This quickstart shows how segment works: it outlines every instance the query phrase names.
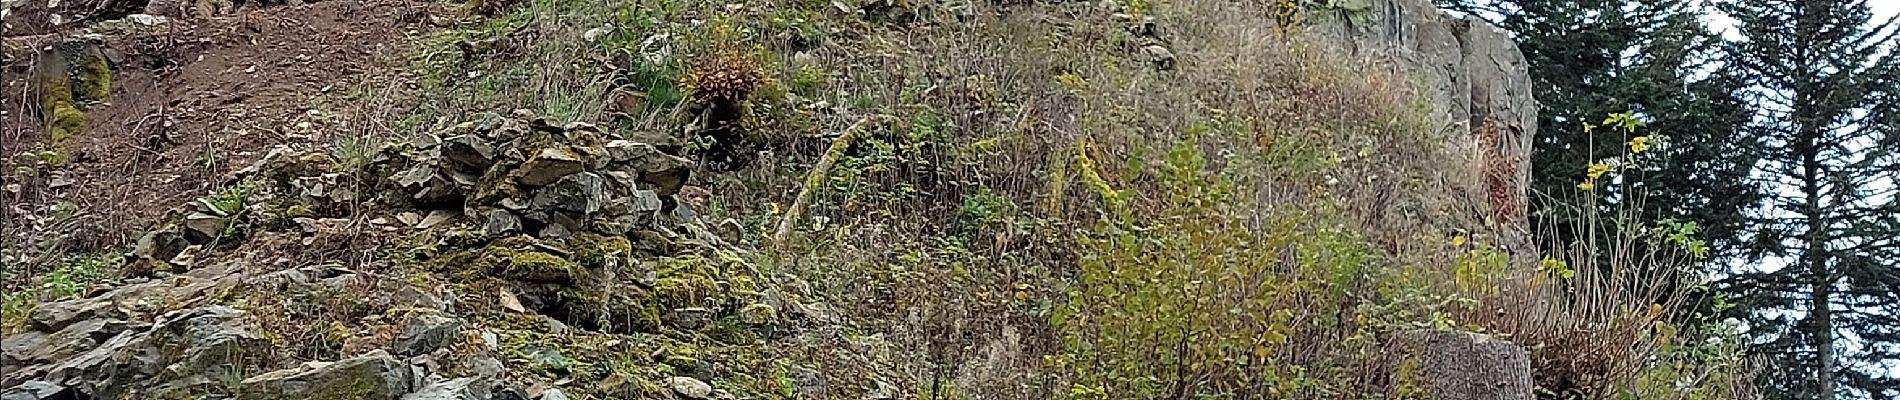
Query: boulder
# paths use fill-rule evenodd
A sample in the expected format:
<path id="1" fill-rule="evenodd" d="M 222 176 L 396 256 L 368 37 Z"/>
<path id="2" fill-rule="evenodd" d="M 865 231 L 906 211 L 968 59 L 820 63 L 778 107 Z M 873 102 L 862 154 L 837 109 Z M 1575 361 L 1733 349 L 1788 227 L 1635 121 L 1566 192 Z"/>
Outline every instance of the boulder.
<path id="1" fill-rule="evenodd" d="M 433 352 L 455 338 L 460 331 L 462 324 L 460 320 L 436 310 L 425 310 L 414 313 L 403 322 L 402 331 L 391 345 L 390 351 L 399 356 L 414 356 Z"/>
<path id="2" fill-rule="evenodd" d="M 109 320 L 88 320 L 72 324 L 58 333 L 38 339 L 39 349 L 20 358 L 41 362 L 58 356 L 57 362 L 10 370 L 6 376 L 7 383 L 18 382 L 25 378 L 71 387 L 78 392 L 94 398 L 120 398 L 131 388 L 164 386 L 180 390 L 212 384 L 224 374 L 257 364 L 268 341 L 252 331 L 240 312 L 222 305 L 170 312 L 160 317 L 149 329 L 134 329 L 142 325 Z"/>
<path id="3" fill-rule="evenodd" d="M 520 184 L 528 186 L 542 186 L 550 184 L 568 175 L 583 171 L 585 166 L 584 162 L 573 150 L 563 147 L 550 147 L 542 149 L 537 153 L 515 172 L 516 180 Z"/>
<path id="4" fill-rule="evenodd" d="M 144 330 L 146 326 L 142 324 L 110 319 L 99 318 L 66 325 L 56 332 L 48 334 L 36 331 L 29 331 L 8 335 L 0 344 L 0 358 L 9 366 L 46 363 L 58 361 L 60 357 L 98 347 L 106 341 L 126 331 Z"/>
<path id="5" fill-rule="evenodd" d="M 247 378 L 240 383 L 237 398 L 241 400 L 311 399 L 339 399 L 360 400 L 379 399 L 390 400 L 399 399 L 410 392 L 413 379 L 411 367 L 382 350 L 376 350 L 364 355 L 335 362 L 311 362 L 297 368 L 274 371 Z"/>
<path id="6" fill-rule="evenodd" d="M 714 316 L 713 310 L 701 307 L 674 308 L 663 314 L 661 321 L 667 325 L 681 330 L 692 331 L 703 328 L 711 324 Z"/>
<path id="7" fill-rule="evenodd" d="M 603 201 L 603 180 L 599 175 L 588 172 L 581 172 L 565 176 L 554 183 L 537 191 L 531 203 L 532 207 L 541 210 L 561 210 L 589 214 L 596 212 L 601 208 Z"/>
<path id="8" fill-rule="evenodd" d="M 489 212 L 484 231 L 487 236 L 492 238 L 505 236 L 523 231 L 523 227 L 521 219 L 513 213 L 505 210 L 493 210 Z"/>
<path id="9" fill-rule="evenodd" d="M 1498 176 L 1496 183 L 1473 180 L 1460 190 L 1463 204 L 1489 204 L 1496 221 L 1507 226 L 1497 244 L 1513 248 L 1528 248 L 1528 226 L 1522 213 L 1526 209 L 1532 141 L 1537 129 L 1538 103 L 1534 100 L 1527 60 L 1508 33 L 1477 18 L 1447 14 L 1429 0 L 1368 0 L 1362 10 L 1346 14 L 1315 14 L 1304 27 L 1330 42 L 1326 47 L 1340 49 L 1353 57 L 1388 61 L 1412 80 L 1434 111 L 1446 118 L 1457 135 L 1446 135 L 1444 149 L 1448 154 L 1471 155 L 1468 165 L 1448 166 L 1483 176 Z"/>
<path id="10" fill-rule="evenodd" d="M 495 162 L 496 154 L 496 149 L 487 141 L 472 135 L 460 135 L 444 139 L 440 147 L 440 151 L 443 158 L 451 162 L 456 168 L 464 171 L 477 172 L 484 171 Z"/>
<path id="11" fill-rule="evenodd" d="M 686 398 L 693 399 L 707 399 L 712 393 L 712 387 L 708 384 L 697 379 L 690 377 L 676 376 L 668 380 L 669 387 L 676 393 Z"/>
<path id="12" fill-rule="evenodd" d="M 187 216 L 183 222 L 184 232 L 184 239 L 188 242 L 194 244 L 201 244 L 208 243 L 222 236 L 229 224 L 228 218 L 202 212 L 196 212 Z"/>

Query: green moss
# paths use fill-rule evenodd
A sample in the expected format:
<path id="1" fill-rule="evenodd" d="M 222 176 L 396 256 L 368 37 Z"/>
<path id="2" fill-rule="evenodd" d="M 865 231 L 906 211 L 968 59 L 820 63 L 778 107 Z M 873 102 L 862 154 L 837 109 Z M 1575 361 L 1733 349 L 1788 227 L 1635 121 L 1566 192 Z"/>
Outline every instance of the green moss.
<path id="1" fill-rule="evenodd" d="M 738 312 L 738 317 L 741 322 L 751 325 L 761 325 L 770 324 L 777 321 L 778 314 L 775 308 L 769 305 L 759 303 L 755 303 L 742 307 Z"/>
<path id="2" fill-rule="evenodd" d="M 576 255 L 575 260 L 586 266 L 603 268 L 619 266 L 632 252 L 632 244 L 626 237 L 617 235 L 605 236 L 588 233 L 577 233 L 572 240 L 572 247 Z"/>
<path id="3" fill-rule="evenodd" d="M 591 287 L 587 288 L 569 288 L 562 291 L 565 310 L 573 320 L 591 329 L 610 332 L 658 332 L 660 326 L 659 307 L 651 295 L 636 288 L 618 287 Z"/>
<path id="4" fill-rule="evenodd" d="M 75 99 L 82 103 L 103 101 L 108 98 L 111 86 L 112 74 L 108 61 L 100 52 L 96 46 L 86 46 L 77 57 L 80 61 L 74 73 L 77 85 L 73 89 Z"/>
<path id="5" fill-rule="evenodd" d="M 579 265 L 572 261 L 545 252 L 535 251 L 518 251 L 511 254 L 503 271 L 498 271 L 503 276 L 515 279 L 538 281 L 563 281 L 571 279 Z"/>
<path id="6" fill-rule="evenodd" d="M 709 337 L 719 342 L 737 345 L 752 345 L 761 343 L 762 339 L 746 325 L 732 318 L 716 321 L 706 332 Z"/>
<path id="7" fill-rule="evenodd" d="M 683 275 L 699 275 L 709 277 L 717 277 L 723 275 L 721 270 L 709 260 L 697 255 L 686 255 L 667 258 L 661 261 L 656 271 L 660 277 L 669 277 Z"/>
<path id="8" fill-rule="evenodd" d="M 505 159 L 493 163 L 476 182 L 474 193 L 471 201 L 476 204 L 488 204 L 500 201 L 505 198 L 513 197 L 522 194 L 508 174 L 518 165 L 514 162 Z"/>
<path id="9" fill-rule="evenodd" d="M 698 367 L 701 359 L 705 354 L 698 348 L 690 345 L 683 344 L 666 348 L 664 353 L 661 359 L 663 364 L 674 369 L 676 373 L 690 371 Z"/>
<path id="10" fill-rule="evenodd" d="M 548 282 L 573 282 L 585 272 L 579 268 L 579 264 L 557 255 L 536 249 L 534 238 L 520 235 L 496 240 L 481 248 L 449 252 L 431 261 L 433 271 L 450 273 L 459 280 L 467 281 L 488 277 L 494 277 L 517 280 Z"/>
<path id="11" fill-rule="evenodd" d="M 706 307 L 714 304 L 713 298 L 717 297 L 718 289 L 715 281 L 703 275 L 695 274 L 685 274 L 661 279 L 655 285 L 656 296 L 662 306 L 668 308 Z"/>
<path id="12" fill-rule="evenodd" d="M 70 101 L 61 100 L 53 103 L 48 125 L 48 140 L 46 148 L 40 156 L 43 162 L 55 165 L 65 164 L 69 158 L 68 152 L 72 142 L 83 133 L 85 122 L 85 115 Z"/>

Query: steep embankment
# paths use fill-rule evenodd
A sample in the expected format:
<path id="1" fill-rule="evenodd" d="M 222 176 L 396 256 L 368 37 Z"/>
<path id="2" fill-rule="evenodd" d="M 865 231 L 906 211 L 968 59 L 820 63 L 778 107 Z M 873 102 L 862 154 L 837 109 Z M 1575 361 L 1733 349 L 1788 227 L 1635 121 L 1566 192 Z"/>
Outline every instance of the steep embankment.
<path id="1" fill-rule="evenodd" d="M 1591 321 L 1566 314 L 1558 266 L 1530 251 L 1524 219 L 1528 147 L 1536 114 L 1519 54 L 1506 36 L 1481 24 L 1439 13 L 1425 1 L 926 2 L 885 0 L 700 2 L 483 1 L 465 5 L 389 0 L 342 0 L 300 4 L 146 3 L 144 14 L 80 20 L 88 34 L 51 33 L 43 23 L 7 32 L 5 114 L 6 246 L 5 371 L 0 376 L 8 400 L 67 398 L 1178 398 L 1188 396 L 1530 396 L 1528 363 L 1545 391 L 1604 390 L 1643 357 L 1569 358 L 1590 347 L 1551 339 L 1549 319 L 1640 328 L 1598 335 L 1606 348 L 1638 346 L 1657 316 Z M 1474 334 L 1408 332 L 1423 328 L 1484 330 L 1531 344 L 1532 352 Z M 25 6 L 9 20 L 47 12 Z"/>

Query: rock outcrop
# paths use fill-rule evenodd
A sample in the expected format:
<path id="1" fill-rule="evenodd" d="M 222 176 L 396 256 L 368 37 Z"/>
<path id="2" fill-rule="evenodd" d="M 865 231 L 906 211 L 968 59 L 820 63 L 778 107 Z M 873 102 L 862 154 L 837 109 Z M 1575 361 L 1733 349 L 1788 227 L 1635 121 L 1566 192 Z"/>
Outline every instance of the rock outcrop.
<path id="1" fill-rule="evenodd" d="M 1363 10 L 1332 9 L 1318 12 L 1309 28 L 1334 42 L 1329 45 L 1360 57 L 1388 60 L 1416 78 L 1420 91 L 1431 99 L 1430 104 L 1449 119 L 1446 147 L 1454 155 L 1469 156 L 1469 170 L 1478 174 L 1462 184 L 1469 186 L 1470 204 L 1488 204 L 1491 221 L 1500 226 L 1505 242 L 1525 241 L 1525 218 L 1532 141 L 1537 129 L 1538 104 L 1533 97 L 1527 61 L 1507 32 L 1478 19 L 1450 14 L 1436 8 L 1430 0 L 1374 0 Z"/>
<path id="2" fill-rule="evenodd" d="M 228 189 L 173 209 L 173 222 L 146 234 L 130 259 L 150 267 L 128 270 L 141 277 L 99 295 L 39 305 L 30 316 L 30 325 L 0 343 L 7 369 L 0 379 L 6 399 L 165 397 L 375 399 L 467 399 L 566 398 L 558 389 L 520 391 L 534 383 L 503 381 L 511 369 L 566 374 L 578 367 L 575 353 L 539 344 L 503 344 L 494 327 L 529 322 L 535 336 L 583 329 L 596 335 L 695 335 L 730 344 L 751 345 L 776 331 L 782 298 L 769 298 L 757 271 L 676 198 L 693 163 L 651 144 L 620 140 L 585 123 L 557 127 L 518 111 L 513 118 L 487 113 L 470 122 L 378 150 L 358 174 L 348 174 L 327 151 L 280 148 L 235 175 Z M 354 227 L 421 238 L 417 246 L 387 246 L 375 273 L 330 265 L 291 267 L 257 261 L 273 246 L 321 247 Z M 334 296 L 361 296 L 340 304 L 365 304 L 366 315 L 331 322 L 295 321 L 274 328 L 316 327 L 336 361 L 293 362 L 286 347 L 301 346 L 258 324 L 285 320 L 302 299 L 338 300 Z M 649 355 L 684 372 L 704 370 L 693 349 Z M 659 375 L 645 386 L 623 372 L 619 387 L 662 388 Z M 229 305 L 293 304 L 275 311 L 241 310 Z M 483 288 L 444 294 L 438 287 Z M 381 279 L 380 274 L 406 274 L 408 279 Z"/>

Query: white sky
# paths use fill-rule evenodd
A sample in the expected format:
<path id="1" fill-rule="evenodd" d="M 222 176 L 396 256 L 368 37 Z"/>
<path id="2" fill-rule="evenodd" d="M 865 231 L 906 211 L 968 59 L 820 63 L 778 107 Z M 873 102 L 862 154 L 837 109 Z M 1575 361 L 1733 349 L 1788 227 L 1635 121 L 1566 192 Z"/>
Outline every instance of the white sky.
<path id="1" fill-rule="evenodd" d="M 1873 19 L 1876 23 L 1891 17 L 1900 11 L 1900 0 L 1867 0 L 1866 2 L 1875 15 Z M 1714 30 L 1722 32 L 1725 36 L 1732 39 L 1739 38 L 1738 34 L 1733 27 L 1736 21 L 1715 11 L 1710 17 L 1709 25 Z M 1727 2 L 1727 0 L 1714 0 L 1718 3 Z"/>

